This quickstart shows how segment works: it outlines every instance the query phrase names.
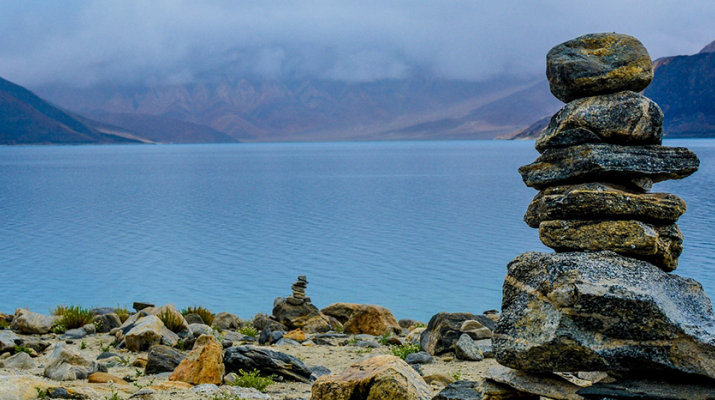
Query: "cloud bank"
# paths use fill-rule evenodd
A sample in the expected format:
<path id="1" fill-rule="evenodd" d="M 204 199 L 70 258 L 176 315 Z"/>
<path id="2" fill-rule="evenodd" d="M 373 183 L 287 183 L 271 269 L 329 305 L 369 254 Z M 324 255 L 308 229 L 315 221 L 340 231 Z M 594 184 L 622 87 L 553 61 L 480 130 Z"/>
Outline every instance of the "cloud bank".
<path id="1" fill-rule="evenodd" d="M 29 86 L 56 83 L 86 86 L 109 84 L 187 83 L 223 73 L 277 79 L 310 78 L 361 82 L 420 74 L 448 79 L 481 80 L 500 74 L 523 76 L 543 74 L 545 53 L 554 45 L 585 33 L 611 31 L 634 35 L 644 43 L 654 58 L 670 55 L 695 53 L 715 38 L 715 8 L 710 0 L 673 1 L 609 0 L 596 2 L 503 0 L 499 1 L 457 0 L 443 1 L 397 0 L 325 1 L 316 0 L 280 1 L 97 0 L 93 1 L 67 0 L 53 2 L 24 0 L 0 3 L 0 38 L 0 76 Z"/>

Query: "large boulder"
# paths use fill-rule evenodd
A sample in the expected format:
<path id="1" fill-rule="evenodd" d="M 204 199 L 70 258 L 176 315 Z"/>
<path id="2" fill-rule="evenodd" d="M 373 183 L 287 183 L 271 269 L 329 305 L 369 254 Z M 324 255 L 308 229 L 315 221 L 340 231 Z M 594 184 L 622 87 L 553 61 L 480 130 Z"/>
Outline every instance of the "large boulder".
<path id="1" fill-rule="evenodd" d="M 487 370 L 484 374 L 485 380 L 509 386 L 522 393 L 527 393 L 556 400 L 584 400 L 584 398 L 576 393 L 582 388 L 554 374 L 535 374 L 516 370 L 500 365 L 495 365 Z"/>
<path id="2" fill-rule="evenodd" d="M 686 205 L 683 200 L 674 195 L 666 193 L 638 193 L 602 183 L 584 183 L 584 184 L 550 187 L 537 194 L 530 204 L 523 220 L 532 228 L 538 228 L 541 222 L 549 220 L 587 219 L 596 220 L 614 220 L 631 219 L 663 225 L 674 223 L 686 210 Z"/>
<path id="3" fill-rule="evenodd" d="M 132 325 L 130 330 L 124 336 L 127 349 L 131 351 L 146 351 L 152 346 L 158 344 L 162 344 L 170 346 L 174 346 L 178 341 L 178 336 L 165 327 L 161 320 L 157 317 L 153 315 L 148 315 L 139 319 Z"/>
<path id="4" fill-rule="evenodd" d="M 326 332 L 331 330 L 331 326 L 329 318 L 320 312 L 318 308 L 308 301 L 302 303 L 297 305 L 290 302 L 285 298 L 277 298 L 272 312 L 273 318 L 291 330 L 296 329 L 300 329 L 307 333 Z"/>
<path id="5" fill-rule="evenodd" d="M 431 318 L 426 329 L 421 333 L 420 342 L 422 349 L 432 355 L 440 355 L 454 350 L 454 346 L 463 333 L 462 328 L 464 322 L 474 320 L 478 321 L 485 327 L 493 329 L 495 325 L 493 321 L 483 315 L 476 315 L 468 313 L 452 313 L 440 312 Z"/>
<path id="6" fill-rule="evenodd" d="M 313 385 L 311 400 L 342 400 L 346 399 L 363 400 L 428 400 L 432 398 L 432 391 L 419 374 L 400 358 L 389 355 L 380 355 L 368 358 L 351 366 L 337 374 L 321 376 Z"/>
<path id="7" fill-rule="evenodd" d="M 685 148 L 674 148 L 656 145 L 642 146 L 624 146 L 612 144 L 585 144 L 571 147 L 547 150 L 532 163 L 519 168 L 519 172 L 527 186 L 539 189 L 566 184 L 598 181 L 627 184 L 634 179 L 648 178 L 652 183 L 670 179 L 682 179 L 697 171 L 699 164 L 699 159 L 693 152 Z"/>
<path id="8" fill-rule="evenodd" d="M 677 269 L 678 259 L 683 249 L 683 237 L 677 225 L 653 225 L 631 220 L 610 220 L 600 221 L 578 220 L 555 220 L 541 222 L 539 229 L 539 235 L 542 242 L 547 246 L 559 251 L 594 251 L 609 250 L 625 256 L 636 258 L 649 262 L 668 272 Z"/>
<path id="9" fill-rule="evenodd" d="M 291 355 L 262 348 L 251 346 L 235 346 L 226 350 L 224 356 L 224 363 L 227 372 L 251 371 L 255 369 L 265 376 L 276 375 L 292 381 L 307 383 L 311 382 L 312 371 L 299 359 Z"/>
<path id="10" fill-rule="evenodd" d="M 649 263 L 621 256 L 611 252 L 553 254 L 531 252 L 520 255 L 509 264 L 503 292 L 502 314 L 492 340 L 497 360 L 501 365 L 532 372 L 573 371 L 668 371 L 696 374 L 715 379 L 715 318 L 710 301 L 697 281 L 666 273 Z"/>
<path id="11" fill-rule="evenodd" d="M 168 379 L 172 381 L 179 381 L 189 383 L 193 385 L 210 384 L 221 385 L 225 369 L 223 361 L 223 347 L 214 336 L 208 335 L 202 335 L 196 341 L 193 349 L 172 373 Z"/>
<path id="12" fill-rule="evenodd" d="M 47 364 L 44 370 L 44 376 L 51 379 L 59 381 L 86 379 L 90 375 L 96 372 L 106 372 L 106 368 L 94 361 L 85 358 L 75 349 L 63 343 L 58 343 L 52 352 L 48 357 Z"/>
<path id="13" fill-rule="evenodd" d="M 145 367 L 145 374 L 155 374 L 165 372 L 173 372 L 185 357 L 185 355 L 180 351 L 170 347 L 162 345 L 154 345 L 148 350 L 147 363 Z"/>
<path id="14" fill-rule="evenodd" d="M 217 329 L 222 330 L 230 330 L 234 331 L 240 328 L 243 323 L 239 317 L 233 314 L 226 312 L 222 312 L 215 315 L 214 319 L 211 326 Z"/>
<path id="15" fill-rule="evenodd" d="M 611 383 L 600 382 L 579 390 L 578 394 L 589 399 L 607 399 L 611 400 L 632 399 L 667 400 L 676 399 L 699 400 L 715 400 L 715 382 L 684 376 L 663 377 L 651 376 L 647 378 L 633 378 L 621 379 Z"/>
<path id="16" fill-rule="evenodd" d="M 639 92 L 646 88 L 653 79 L 653 70 L 652 61 L 646 49 L 639 40 L 631 36 L 613 33 L 599 33 L 584 35 L 556 46 L 548 52 L 546 73 L 552 94 L 559 99 L 567 103 L 575 99 L 627 90 Z"/>
<path id="17" fill-rule="evenodd" d="M 639 94 L 629 91 L 580 99 L 570 102 L 552 117 L 548 126 L 537 139 L 535 147 L 540 153 L 549 148 L 567 147 L 587 143 L 611 143 L 627 145 L 641 145 L 662 144 L 662 133 L 663 114 L 658 105 L 651 100 Z"/>
<path id="18" fill-rule="evenodd" d="M 13 321 L 9 328 L 27 334 L 44 334 L 50 332 L 54 321 L 53 317 L 35 313 L 25 309 L 18 309 L 15 313 Z"/>
<path id="19" fill-rule="evenodd" d="M 338 320 L 341 324 L 345 324 L 350 318 L 357 309 L 361 307 L 361 304 L 353 303 L 344 303 L 334 303 L 320 310 L 323 314 L 334 318 Z"/>
<path id="20" fill-rule="evenodd" d="M 351 334 L 369 334 L 375 336 L 392 333 L 399 334 L 401 330 L 398 322 L 389 309 L 380 306 L 365 304 L 358 306 L 344 324 L 344 332 Z"/>

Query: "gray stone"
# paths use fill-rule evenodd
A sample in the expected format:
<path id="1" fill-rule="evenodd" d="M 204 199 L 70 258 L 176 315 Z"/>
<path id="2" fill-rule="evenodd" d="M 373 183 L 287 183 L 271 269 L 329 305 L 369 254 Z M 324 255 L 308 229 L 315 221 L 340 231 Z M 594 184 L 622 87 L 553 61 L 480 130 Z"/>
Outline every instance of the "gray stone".
<path id="1" fill-rule="evenodd" d="M 163 372 L 172 372 L 181 362 L 186 357 L 183 353 L 170 347 L 162 345 L 154 345 L 149 349 L 147 357 L 147 363 L 145 369 L 146 374 L 157 374 Z"/>
<path id="2" fill-rule="evenodd" d="M 611 144 L 584 144 L 566 148 L 546 150 L 535 162 L 519 168 L 519 172 L 527 186 L 539 189 L 566 184 L 588 182 L 606 182 L 629 185 L 632 179 L 647 178 L 655 182 L 671 179 L 683 179 L 698 170 L 699 158 L 687 148 L 674 148 L 656 145 L 646 146 L 623 146 Z"/>
<path id="3" fill-rule="evenodd" d="M 538 228 L 541 222 L 551 220 L 587 219 L 592 220 L 620 220 L 629 219 L 658 224 L 673 224 L 686 210 L 686 205 L 683 200 L 674 195 L 666 193 L 639 193 L 610 185 L 596 182 L 576 185 L 558 186 L 548 188 L 536 195 L 530 204 L 523 220 L 532 228 Z"/>
<path id="4" fill-rule="evenodd" d="M 184 316 L 184 317 L 186 321 L 189 325 L 196 324 L 205 324 L 202 318 L 198 314 L 192 313 L 190 313 Z"/>
<path id="5" fill-rule="evenodd" d="M 131 351 L 143 351 L 148 349 L 155 344 L 163 344 L 174 347 L 179 339 L 177 335 L 166 328 L 158 317 L 152 315 L 148 315 L 138 320 L 126 334 L 124 338 L 126 342 L 127 349 Z"/>
<path id="6" fill-rule="evenodd" d="M 262 393 L 254 388 L 249 388 L 233 386 L 221 386 L 220 390 L 227 393 L 240 399 L 251 400 L 270 400 L 271 398 L 268 394 Z"/>
<path id="7" fill-rule="evenodd" d="M 433 362 L 433 357 L 428 353 L 424 351 L 408 354 L 405 358 L 405 361 L 409 364 L 427 364 Z"/>
<path id="8" fill-rule="evenodd" d="M 469 335 L 473 340 L 479 340 L 493 337 L 493 334 L 491 330 L 478 321 L 474 320 L 468 320 L 463 322 L 461 328 L 460 326 L 460 331 L 464 333 Z"/>
<path id="9" fill-rule="evenodd" d="M 423 350 L 433 355 L 438 355 L 453 351 L 453 347 L 461 335 L 461 328 L 463 323 L 468 320 L 476 320 L 489 329 L 493 329 L 495 325 L 494 321 L 483 315 L 476 315 L 468 313 L 450 313 L 442 312 L 433 316 L 430 320 L 426 329 L 421 333 L 420 340 L 420 344 Z"/>
<path id="10" fill-rule="evenodd" d="M 484 374 L 485 379 L 509 386 L 520 392 L 529 393 L 557 400 L 584 400 L 584 398 L 576 393 L 582 388 L 554 374 L 535 374 L 512 369 L 501 365 L 497 365 L 488 369 Z"/>
<path id="11" fill-rule="evenodd" d="M 485 358 L 481 352 L 475 344 L 473 339 L 467 334 L 462 334 L 459 338 L 455 345 L 455 355 L 457 359 L 469 361 L 481 361 Z"/>
<path id="12" fill-rule="evenodd" d="M 85 324 L 82 328 L 88 335 L 92 335 L 97 333 L 96 326 L 92 323 L 88 323 L 90 324 Z"/>
<path id="13" fill-rule="evenodd" d="M 481 387 L 478 382 L 462 380 L 450 384 L 440 391 L 432 400 L 481 400 Z"/>
<path id="14" fill-rule="evenodd" d="M 275 342 L 275 345 L 278 346 L 284 345 L 287 346 L 301 346 L 301 343 L 291 339 L 283 338 L 281 338 Z"/>
<path id="15" fill-rule="evenodd" d="M 367 348 L 379 348 L 382 346 L 377 341 L 371 340 L 359 340 L 355 345 L 356 347 Z"/>
<path id="16" fill-rule="evenodd" d="M 578 394 L 589 399 L 634 399 L 667 400 L 679 399 L 696 400 L 715 400 L 715 382 L 699 380 L 686 377 L 673 377 L 673 379 L 656 378 L 642 379 L 627 379 L 612 383 L 597 383 L 589 387 L 579 390 Z"/>
<path id="17" fill-rule="evenodd" d="M 133 305 L 133 309 L 138 312 L 147 308 L 152 308 L 156 307 L 155 304 L 149 303 L 138 302 L 134 302 Z"/>
<path id="18" fill-rule="evenodd" d="M 424 326 L 425 324 L 419 321 L 411 319 L 401 319 L 397 322 L 399 326 L 404 329 L 408 329 L 415 326 L 420 325 Z"/>
<path id="19" fill-rule="evenodd" d="M 316 366 L 308 367 L 316 378 L 324 375 L 328 375 L 332 374 L 332 371 L 326 367 L 318 365 Z"/>
<path id="20" fill-rule="evenodd" d="M 83 338 L 87 336 L 87 332 L 83 329 L 79 328 L 75 329 L 68 330 L 63 334 L 60 337 L 60 339 L 69 339 L 74 340 Z"/>
<path id="21" fill-rule="evenodd" d="M 14 346 L 16 345 L 15 341 L 21 338 L 13 332 L 9 330 L 2 330 L 0 333 L 0 354 L 9 351 L 14 353 Z"/>
<path id="22" fill-rule="evenodd" d="M 509 264 L 503 292 L 503 312 L 492 340 L 498 363 L 509 367 L 534 372 L 569 371 L 646 371 L 658 370 L 689 373 L 715 378 L 715 319 L 710 301 L 697 281 L 667 273 L 649 263 L 620 256 L 612 252 L 550 254 L 530 252 L 521 255 Z"/>
<path id="23" fill-rule="evenodd" d="M 250 346 L 236 346 L 226 350 L 224 354 L 224 363 L 226 368 L 226 372 L 238 372 L 239 370 L 250 371 L 256 369 L 266 376 L 273 374 L 288 380 L 309 383 L 311 380 L 312 373 L 304 363 L 299 359 L 291 355 L 262 348 Z"/>
<path id="24" fill-rule="evenodd" d="M 213 335 L 214 333 L 213 329 L 207 325 L 203 324 L 203 322 L 199 323 L 191 323 L 189 326 L 192 333 L 194 337 L 198 338 L 200 336 L 204 334 L 209 335 Z"/>
<path id="25" fill-rule="evenodd" d="M 94 308 L 90 310 L 90 314 L 94 316 L 110 314 L 111 313 L 115 313 L 115 308 L 109 307 L 97 307 L 99 308 Z"/>
<path id="26" fill-rule="evenodd" d="M 94 361 L 89 360 L 85 358 L 75 349 L 62 343 L 58 343 L 48 358 L 48 363 L 44 370 L 44 376 L 51 379 L 59 381 L 85 379 L 94 372 L 106 372 L 106 368 Z"/>
<path id="27" fill-rule="evenodd" d="M 257 314 L 254 318 L 252 322 L 253 326 L 260 332 L 267 326 L 269 327 L 271 331 L 277 330 L 278 331 L 284 331 L 286 332 L 290 330 L 284 325 L 274 320 L 267 316 L 262 314 Z"/>
<path id="28" fill-rule="evenodd" d="M 36 363 L 31 356 L 24 352 L 19 352 L 8 358 L 0 362 L 0 366 L 6 368 L 17 369 L 21 370 L 32 369 L 36 367 Z"/>
<path id="29" fill-rule="evenodd" d="M 217 385 L 213 384 L 201 384 L 190 388 L 191 392 L 202 394 L 214 394 L 219 392 L 219 388 Z"/>
<path id="30" fill-rule="evenodd" d="M 653 70 L 652 61 L 646 49 L 639 40 L 631 36 L 613 33 L 598 33 L 584 35 L 555 46 L 547 53 L 547 68 L 546 72 L 552 94 L 560 100 L 567 102 L 580 98 L 629 90 L 639 92 L 646 88 L 653 79 Z"/>
<path id="31" fill-rule="evenodd" d="M 215 315 L 214 320 L 211 326 L 220 330 L 235 330 L 239 329 L 242 325 L 241 319 L 237 316 L 233 314 L 225 312 L 222 312 Z"/>
<path id="32" fill-rule="evenodd" d="M 552 117 L 548 126 L 539 137 L 536 142 L 536 148 L 540 153 L 550 148 L 566 147 L 588 143 L 609 143 L 625 145 L 641 145 L 662 144 L 662 133 L 663 114 L 658 105 L 648 98 L 630 91 L 584 98 L 570 102 Z"/>
<path id="33" fill-rule="evenodd" d="M 494 357 L 494 353 L 491 339 L 484 339 L 480 340 L 475 340 L 474 342 L 477 347 L 482 353 L 485 358 L 492 358 Z"/>
<path id="34" fill-rule="evenodd" d="M 25 309 L 18 309 L 15 314 L 12 324 L 10 326 L 11 329 L 27 334 L 44 334 L 49 332 L 53 324 L 54 320 L 51 316 L 42 315 Z"/>

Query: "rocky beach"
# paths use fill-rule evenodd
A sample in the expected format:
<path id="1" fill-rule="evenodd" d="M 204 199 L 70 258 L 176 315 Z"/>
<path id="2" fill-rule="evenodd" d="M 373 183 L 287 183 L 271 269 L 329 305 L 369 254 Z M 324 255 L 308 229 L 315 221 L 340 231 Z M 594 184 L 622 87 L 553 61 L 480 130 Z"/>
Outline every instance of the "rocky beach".
<path id="1" fill-rule="evenodd" d="M 0 400 L 41 399 L 211 399 L 373 400 L 632 399 L 715 399 L 715 318 L 711 302 L 697 281 L 674 275 L 685 240 L 676 223 L 686 210 L 685 201 L 670 193 L 651 193 L 654 183 L 687 177 L 699 170 L 699 158 L 689 149 L 662 146 L 663 113 L 656 103 L 640 94 L 653 80 L 652 60 L 644 46 L 634 37 L 614 33 L 584 35 L 554 47 L 547 55 L 547 73 L 552 94 L 566 104 L 552 119 L 535 144 L 541 155 L 532 163 L 518 169 L 526 185 L 540 191 L 528 207 L 524 220 L 555 253 L 526 252 L 507 265 L 501 310 L 436 314 L 427 321 L 397 319 L 389 309 L 373 304 L 335 303 L 319 309 L 308 295 L 308 277 L 299 275 L 286 297 L 276 297 L 270 315 L 240 316 L 196 306 L 181 310 L 170 304 L 133 303 L 132 309 L 59 306 L 46 315 L 25 309 L 0 315 Z"/>

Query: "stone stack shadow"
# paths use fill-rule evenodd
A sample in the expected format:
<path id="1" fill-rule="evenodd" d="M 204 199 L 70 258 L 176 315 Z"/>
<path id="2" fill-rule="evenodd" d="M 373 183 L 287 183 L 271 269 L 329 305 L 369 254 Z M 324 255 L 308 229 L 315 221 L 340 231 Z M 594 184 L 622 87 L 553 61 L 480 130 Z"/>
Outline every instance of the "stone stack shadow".
<path id="1" fill-rule="evenodd" d="M 552 398 L 632 398 L 635 386 L 645 398 L 705 398 L 715 391 L 715 319 L 711 303 L 698 282 L 672 274 L 683 249 L 683 236 L 675 223 L 686 210 L 685 202 L 673 194 L 649 192 L 655 182 L 688 177 L 700 167 L 698 157 L 688 149 L 661 146 L 663 113 L 655 102 L 639 94 L 653 80 L 653 64 L 647 51 L 637 39 L 620 33 L 588 34 L 554 47 L 547 55 L 547 72 L 552 94 L 566 103 L 535 142 L 540 155 L 535 162 L 518 169 L 526 185 L 540 191 L 529 206 L 524 220 L 530 227 L 538 228 L 541 241 L 557 253 L 523 253 L 509 264 L 503 290 L 502 316 L 497 325 L 493 342 L 497 361 L 502 365 L 487 372 L 484 398 L 503 398 L 506 390 Z M 575 384 L 561 378 L 573 374 L 589 379 Z M 668 389 L 683 397 L 666 397 Z"/>

